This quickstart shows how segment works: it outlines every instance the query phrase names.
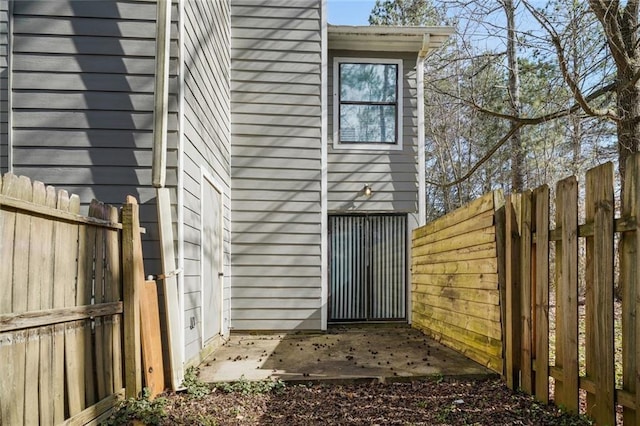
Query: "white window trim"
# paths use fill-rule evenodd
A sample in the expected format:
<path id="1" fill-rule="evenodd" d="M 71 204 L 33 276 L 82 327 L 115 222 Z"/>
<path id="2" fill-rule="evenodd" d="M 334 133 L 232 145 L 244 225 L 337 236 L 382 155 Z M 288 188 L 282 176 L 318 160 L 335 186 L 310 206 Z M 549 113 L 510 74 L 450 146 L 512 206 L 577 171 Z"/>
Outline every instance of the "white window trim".
<path id="1" fill-rule="evenodd" d="M 403 150 L 403 86 L 404 82 L 403 63 L 403 59 L 371 58 L 335 57 L 333 63 L 333 148 L 340 150 L 375 150 L 380 151 Z M 398 110 L 397 119 L 397 141 L 395 144 L 375 143 L 341 143 L 339 137 L 339 66 L 340 63 L 359 63 L 382 64 L 392 64 L 397 65 L 398 69 L 397 88 L 397 106 Z"/>

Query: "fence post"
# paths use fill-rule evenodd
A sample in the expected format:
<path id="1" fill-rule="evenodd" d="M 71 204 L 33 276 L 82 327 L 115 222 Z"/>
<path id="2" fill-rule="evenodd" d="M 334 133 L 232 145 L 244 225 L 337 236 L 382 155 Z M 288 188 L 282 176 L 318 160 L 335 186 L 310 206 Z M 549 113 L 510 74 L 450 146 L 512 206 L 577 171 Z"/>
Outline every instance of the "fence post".
<path id="1" fill-rule="evenodd" d="M 122 238 L 123 279 L 124 327 L 125 386 L 125 396 L 129 398 L 138 396 L 142 389 L 141 347 L 140 332 L 140 315 L 139 292 L 144 279 L 144 275 L 139 220 L 139 207 L 135 198 L 127 195 L 126 203 L 123 207 L 122 214 L 122 223 L 123 227 Z"/>
<path id="2" fill-rule="evenodd" d="M 506 202 L 505 251 L 505 300 L 505 375 L 507 386 L 514 390 L 520 387 L 521 335 L 520 282 L 520 231 L 521 207 L 520 209 L 521 194 L 511 194 Z"/>
<path id="3" fill-rule="evenodd" d="M 572 176 L 557 183 L 556 191 L 556 226 L 560 232 L 560 240 L 556 242 L 556 352 L 555 365 L 561 369 L 562 379 L 555 382 L 555 404 L 564 406 L 568 411 L 577 413 L 579 405 L 578 329 L 578 186 L 576 177 Z"/>
<path id="4" fill-rule="evenodd" d="M 623 412 L 624 424 L 636 424 L 640 419 L 640 372 L 638 360 L 640 353 L 639 337 L 640 329 L 640 318 L 638 318 L 638 302 L 640 281 L 639 276 L 640 253 L 637 251 L 640 247 L 640 231 L 637 226 L 640 214 L 640 198 L 638 194 L 640 182 L 640 155 L 636 154 L 627 158 L 625 184 L 623 190 L 623 200 L 622 219 L 627 220 L 633 219 L 635 227 L 634 231 L 622 234 L 620 245 L 620 282 L 622 286 L 622 336 L 623 390 L 635 395 L 635 409 L 624 407 Z"/>
<path id="5" fill-rule="evenodd" d="M 586 177 L 586 200 L 585 207 L 587 224 L 593 224 L 593 236 L 587 237 L 586 248 L 587 281 L 586 296 L 586 375 L 595 385 L 595 395 L 587 392 L 587 411 L 599 425 L 615 425 L 614 384 L 614 347 L 613 324 L 613 247 L 614 235 L 613 164 L 609 162 L 588 171 Z"/>

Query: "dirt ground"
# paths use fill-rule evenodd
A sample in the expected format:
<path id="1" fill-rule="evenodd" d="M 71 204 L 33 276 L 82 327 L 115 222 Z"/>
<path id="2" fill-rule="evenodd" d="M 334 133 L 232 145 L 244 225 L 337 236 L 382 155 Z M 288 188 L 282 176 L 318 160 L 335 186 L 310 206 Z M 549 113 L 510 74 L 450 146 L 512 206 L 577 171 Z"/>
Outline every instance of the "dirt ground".
<path id="1" fill-rule="evenodd" d="M 178 424 L 227 425 L 472 425 L 591 425 L 585 418 L 564 414 L 556 407 L 539 405 L 526 395 L 514 393 L 507 389 L 500 379 L 491 378 L 483 380 L 450 380 L 440 379 L 399 383 L 366 383 L 343 385 L 329 384 L 287 385 L 283 388 L 264 393 L 242 392 L 226 392 L 220 389 L 198 399 L 184 393 L 169 395 L 162 424 L 171 425 Z"/>

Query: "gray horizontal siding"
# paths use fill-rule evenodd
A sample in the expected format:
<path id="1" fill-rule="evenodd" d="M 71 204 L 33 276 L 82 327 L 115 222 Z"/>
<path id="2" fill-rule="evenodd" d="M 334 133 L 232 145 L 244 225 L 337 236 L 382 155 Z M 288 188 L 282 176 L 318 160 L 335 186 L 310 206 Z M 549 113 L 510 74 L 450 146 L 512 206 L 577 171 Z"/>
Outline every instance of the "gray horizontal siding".
<path id="1" fill-rule="evenodd" d="M 136 196 L 141 204 L 141 218 L 147 229 L 144 248 L 148 273 L 159 272 L 155 196 L 151 178 L 156 3 L 147 1 L 67 1 L 18 1 L 13 3 L 12 52 L 12 124 L 13 165 L 15 173 L 24 174 L 79 194 L 84 204 L 95 198 L 107 203 L 120 204 L 128 194 Z M 172 66 L 169 126 L 167 185 L 175 186 L 177 182 L 177 88 L 178 43 L 177 38 L 177 6 L 174 6 L 173 33 L 171 45 Z"/>
<path id="2" fill-rule="evenodd" d="M 147 131 L 143 132 L 132 132 L 127 130 L 109 129 L 71 129 L 63 128 L 49 129 L 45 130 L 40 128 L 24 128 L 22 129 L 14 129 L 13 134 L 14 138 L 21 140 L 23 147 L 51 147 L 84 149 L 95 148 L 114 148 L 149 149 L 152 144 L 152 133 Z"/>
<path id="3" fill-rule="evenodd" d="M 250 208 L 250 204 L 246 204 L 249 208 L 243 211 L 236 208 L 235 203 L 234 202 L 233 211 L 233 218 L 234 228 L 236 223 L 242 222 L 246 222 L 251 225 L 257 223 L 273 222 L 280 223 L 317 223 L 317 212 L 315 209 L 310 212 L 298 211 L 294 212 L 278 211 L 272 211 L 266 216 L 264 212 Z"/>
<path id="4" fill-rule="evenodd" d="M 235 329 L 318 329 L 321 325 L 320 181 L 321 175 L 321 42 L 320 1 L 308 0 L 298 2 L 253 0 L 232 0 L 232 203 L 233 221 L 232 244 L 233 283 L 232 304 L 232 324 Z"/>
<path id="5" fill-rule="evenodd" d="M 104 41 L 104 37 L 80 36 L 74 36 L 70 39 L 68 35 L 57 36 L 41 35 L 34 36 L 29 33 L 14 31 L 14 35 L 20 35 L 20 37 L 15 39 L 13 46 L 14 51 L 24 53 L 35 51 L 46 52 L 52 54 L 74 54 L 113 55 L 140 56 L 147 56 L 155 54 L 155 40 L 131 39 L 124 38 L 115 40 Z M 169 52 L 173 56 L 177 56 L 177 45 L 174 43 Z M 18 28 L 22 31 L 22 27 L 15 26 Z"/>
<path id="6" fill-rule="evenodd" d="M 97 20 L 90 17 L 85 18 L 78 16 L 77 8 L 73 16 L 58 16 L 56 20 L 52 22 L 49 16 L 44 16 L 32 15 L 38 11 L 42 11 L 42 6 L 35 9 L 28 8 L 21 4 L 17 6 L 17 13 L 29 15 L 22 19 L 21 31 L 27 34 L 34 33 L 57 36 L 84 36 L 117 37 L 125 33 L 128 37 L 137 37 L 146 38 L 151 33 L 155 31 L 155 22 L 145 21 L 123 21 L 119 20 L 114 23 L 108 20 Z M 178 34 L 177 22 L 172 24 L 172 34 Z M 149 10 L 145 8 L 145 15 Z M 104 15 L 96 17 L 105 18 Z"/>
<path id="7" fill-rule="evenodd" d="M 133 75 L 144 74 L 150 74 L 154 72 L 155 60 L 153 57 L 137 57 L 133 58 L 125 57 L 121 57 L 119 61 L 113 61 L 112 57 L 88 54 L 76 55 L 77 60 L 73 61 L 69 61 L 64 55 L 49 55 L 48 52 L 34 53 L 26 52 L 28 53 L 14 53 L 13 55 L 20 65 L 19 71 L 31 71 L 36 72 L 43 69 L 54 69 L 61 73 L 75 73 L 79 72 L 88 73 L 119 74 L 129 74 Z M 171 69 L 177 68 L 177 58 L 171 59 Z"/>
<path id="8" fill-rule="evenodd" d="M 318 325 L 321 320 L 320 315 L 314 310 L 307 311 L 300 311 L 299 315 L 292 319 L 283 318 L 283 315 L 279 315 L 277 319 L 260 319 L 260 329 L 267 330 L 290 330 L 299 329 L 304 330 L 317 329 Z M 247 330 L 256 328 L 256 320 L 252 317 L 248 319 L 241 317 L 235 317 L 233 323 L 235 328 L 239 330 Z M 259 316 L 262 318 L 267 315 L 262 315 L 262 311 L 256 311 L 254 316 Z M 273 311 L 266 311 L 269 314 L 273 314 Z M 243 310 L 242 313 L 247 312 L 247 310 Z M 307 317 L 304 315 L 310 315 Z"/>
<path id="9" fill-rule="evenodd" d="M 250 58 L 246 59 L 242 59 L 234 58 L 234 62 L 232 62 L 232 70 L 234 73 L 238 71 L 253 71 L 276 72 L 280 72 L 284 73 L 291 72 L 292 68 L 292 62 L 289 62 L 286 56 L 283 56 L 280 61 L 276 62 L 266 61 L 257 61 Z M 317 68 L 313 62 L 309 63 L 296 63 L 295 66 L 296 73 L 302 74 L 311 73 L 316 73 L 318 72 Z M 260 37 L 259 32 L 257 33 L 256 38 Z"/>
<path id="10" fill-rule="evenodd" d="M 328 111 L 328 212 L 360 211 L 395 212 L 413 213 L 418 211 L 418 170 L 416 74 L 416 55 L 394 56 L 375 55 L 370 52 L 351 52 L 329 51 L 328 96 L 329 100 Z M 395 151 L 333 149 L 333 57 L 355 57 L 359 58 L 384 57 L 403 59 L 403 150 Z M 374 194 L 368 199 L 362 192 L 364 184 L 370 184 Z"/>
<path id="11" fill-rule="evenodd" d="M 106 1 L 98 2 L 91 0 L 57 1 L 27 0 L 14 1 L 14 14 L 23 15 L 33 17 L 41 16 L 47 18 L 55 17 L 56 21 L 65 17 L 72 18 L 73 22 L 78 18 L 113 19 L 112 26 L 120 26 L 119 20 L 126 18 L 126 21 L 141 22 L 148 22 L 152 16 L 151 22 L 155 22 L 156 3 L 152 1 L 137 0 L 119 1 Z M 177 5 L 173 5 L 172 16 L 177 17 Z M 100 26 L 105 21 L 95 21 L 95 26 Z M 148 37 L 149 32 L 139 36 Z M 40 29 L 39 31 L 46 33 L 47 30 Z"/>
<path id="12" fill-rule="evenodd" d="M 12 90 L 49 90 L 57 92 L 74 91 L 78 90 L 87 92 L 96 91 L 115 92 L 122 93 L 125 97 L 131 94 L 147 93 L 153 95 L 154 81 L 147 76 L 133 75 L 115 73 L 108 74 L 88 73 L 61 73 L 57 70 L 50 70 L 43 67 L 39 70 L 27 72 L 21 70 L 19 60 L 15 57 L 14 62 L 16 66 L 13 70 Z M 175 94 L 177 87 L 177 79 L 174 75 L 170 80 L 170 89 Z M 45 81 L 43 73 L 54 78 Z M 68 54 L 67 59 L 73 58 L 74 54 Z M 151 112 L 152 107 L 146 109 Z"/>
<path id="13" fill-rule="evenodd" d="M 0 0 L 0 175 L 5 173 L 9 170 L 8 121 L 8 111 L 9 107 L 8 94 L 8 68 L 9 48 L 8 44 L 9 36 L 9 16 L 8 9 L 9 5 L 8 0 Z"/>
<path id="14" fill-rule="evenodd" d="M 201 169 L 207 172 L 223 185 L 224 220 L 223 239 L 224 261 L 223 332 L 227 333 L 230 323 L 230 258 L 231 242 L 230 201 L 231 152 L 230 129 L 230 79 L 229 70 L 231 61 L 230 42 L 230 6 L 228 1 L 185 1 L 184 6 L 185 43 L 184 140 L 184 209 L 183 213 L 184 221 L 185 326 L 185 354 L 187 361 L 196 359 L 203 345 L 201 333 L 202 307 L 202 285 L 209 285 L 201 280 L 201 198 Z M 198 326 L 189 328 L 189 320 L 193 316 Z"/>
<path id="15" fill-rule="evenodd" d="M 87 185 L 95 186 L 102 185 L 117 185 L 124 186 L 131 185 L 131 181 L 146 182 L 151 180 L 151 170 L 147 168 L 139 168 L 128 166 L 122 166 L 116 170 L 112 165 L 102 166 L 92 166 L 91 168 L 81 167 L 71 167 L 65 165 L 56 168 L 55 173 L 52 173 L 53 168 L 43 169 L 37 167 L 22 166 L 22 170 L 33 179 L 41 181 L 47 181 L 48 184 L 56 186 L 69 185 L 74 185 L 78 186 Z M 177 183 L 175 174 L 171 174 L 167 176 L 167 185 L 174 187 Z M 52 155 L 58 155 L 55 151 Z M 55 181 L 56 177 L 61 180 Z"/>
<path id="16" fill-rule="evenodd" d="M 296 95 L 292 94 L 270 93 L 255 93 L 239 90 L 234 93 L 234 103 L 247 103 L 256 102 L 263 105 L 270 105 L 275 104 L 284 106 L 288 105 L 293 106 L 297 105 L 312 106 L 316 105 L 316 98 L 302 94 Z M 286 134 L 281 136 L 287 136 Z"/>
<path id="17" fill-rule="evenodd" d="M 301 298 L 316 297 L 320 297 L 320 289 L 314 289 L 310 290 L 305 288 L 269 287 L 262 287 L 264 294 L 273 297 L 280 298 L 297 297 Z M 253 294 L 252 286 L 246 286 L 242 287 L 238 286 L 234 286 L 234 294 L 240 297 L 245 297 L 250 298 Z"/>

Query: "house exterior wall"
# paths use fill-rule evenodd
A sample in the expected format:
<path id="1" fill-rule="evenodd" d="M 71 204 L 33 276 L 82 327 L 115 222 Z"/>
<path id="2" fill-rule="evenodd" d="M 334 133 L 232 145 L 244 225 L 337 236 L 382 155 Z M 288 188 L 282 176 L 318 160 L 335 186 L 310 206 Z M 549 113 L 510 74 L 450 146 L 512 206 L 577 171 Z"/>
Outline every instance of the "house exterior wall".
<path id="1" fill-rule="evenodd" d="M 139 199 L 142 224 L 147 230 L 144 240 L 144 250 L 148 273 L 159 273 L 159 252 L 156 218 L 155 191 L 151 186 L 151 176 L 156 4 L 144 1 L 86 1 L 18 1 L 12 3 L 12 148 L 14 172 L 78 194 L 84 204 L 95 198 L 107 203 L 121 204 L 128 193 Z M 172 69 L 168 143 L 169 149 L 167 179 L 168 186 L 176 186 L 177 108 L 177 38 L 171 42 Z M 173 32 L 177 34 L 177 21 L 173 22 Z M 177 18 L 177 6 L 172 13 Z"/>
<path id="2" fill-rule="evenodd" d="M 151 185 L 152 137 L 155 69 L 156 3 L 148 0 L 68 1 L 19 1 L 13 3 L 12 47 L 13 51 L 13 171 L 78 194 L 84 203 L 96 198 L 107 203 L 121 204 L 128 193 L 139 199 L 142 224 L 147 230 L 144 238 L 145 274 L 161 273 L 155 192 Z M 219 184 L 223 193 L 224 272 L 223 329 L 228 331 L 230 315 L 230 61 L 230 6 L 228 1 L 197 1 L 173 2 L 171 26 L 167 174 L 166 184 L 170 188 L 175 237 L 183 230 L 184 282 L 184 329 L 185 361 L 197 360 L 204 343 L 201 334 L 202 287 L 201 272 L 201 185 L 205 175 Z M 8 0 L 0 1 L 0 103 L 5 101 L 6 50 L 3 44 L 6 39 Z M 179 115 L 180 25 L 183 25 L 184 66 L 182 102 L 183 120 Z M 6 132 L 3 127 L 7 114 L 0 115 L 0 161 L 6 162 Z M 179 198 L 182 202 L 183 227 L 177 223 Z M 180 124 L 183 132 L 181 156 L 178 152 Z M 178 177 L 180 160 L 183 167 L 182 176 Z M 183 183 L 178 194 L 178 180 Z M 192 316 L 197 323 L 191 328 Z"/>
<path id="3" fill-rule="evenodd" d="M 329 95 L 328 116 L 328 213 L 376 212 L 411 213 L 413 218 L 418 211 L 418 154 L 416 54 L 398 54 L 391 56 L 373 52 L 340 51 L 330 50 L 328 66 L 328 91 Z M 403 59 L 403 136 L 403 149 L 397 150 L 333 149 L 333 107 L 333 63 L 335 57 L 344 58 L 378 58 Z M 363 193 L 364 184 L 370 184 L 374 193 L 368 198 Z"/>
<path id="4" fill-rule="evenodd" d="M 411 231 L 419 225 L 418 191 L 419 187 L 418 118 L 416 65 L 417 53 L 388 53 L 328 50 L 328 138 L 327 173 L 328 214 L 369 213 L 386 213 L 407 214 L 407 237 L 410 241 Z M 335 149 L 333 144 L 334 134 L 333 122 L 334 96 L 334 69 L 333 65 L 335 57 L 342 58 L 373 58 L 402 59 L 403 81 L 402 150 Z M 410 310 L 410 289 L 407 284 L 407 319 L 411 323 Z M 371 197 L 364 196 L 364 184 L 369 184 L 373 191 Z M 406 264 L 406 277 L 407 283 L 411 282 L 410 264 Z M 407 246 L 407 260 L 411 250 Z"/>
<path id="5" fill-rule="evenodd" d="M 8 101 L 8 74 L 9 70 L 8 66 L 9 50 L 8 40 L 9 38 L 9 4 L 8 0 L 0 0 L 0 175 L 5 173 L 9 170 L 8 145 L 8 110 L 9 106 Z"/>
<path id="6" fill-rule="evenodd" d="M 233 267 L 232 310 L 232 327 L 237 329 L 321 329 L 321 180 L 322 116 L 321 93 L 322 53 L 321 42 L 322 20 L 321 0 L 232 0 L 232 263 Z"/>
<path id="7" fill-rule="evenodd" d="M 202 282 L 201 276 L 202 236 L 201 232 L 202 208 L 201 192 L 204 172 L 221 186 L 224 206 L 223 213 L 224 280 L 223 285 L 223 333 L 228 332 L 230 317 L 230 246 L 231 232 L 230 211 L 231 206 L 230 193 L 231 159 L 230 120 L 230 69 L 231 61 L 230 6 L 228 1 L 184 1 L 184 125 L 183 154 L 184 174 L 183 178 L 184 222 L 184 306 L 185 359 L 196 359 L 202 347 L 201 324 L 202 286 L 212 284 Z M 189 326 L 191 317 L 196 318 L 196 327 Z"/>

